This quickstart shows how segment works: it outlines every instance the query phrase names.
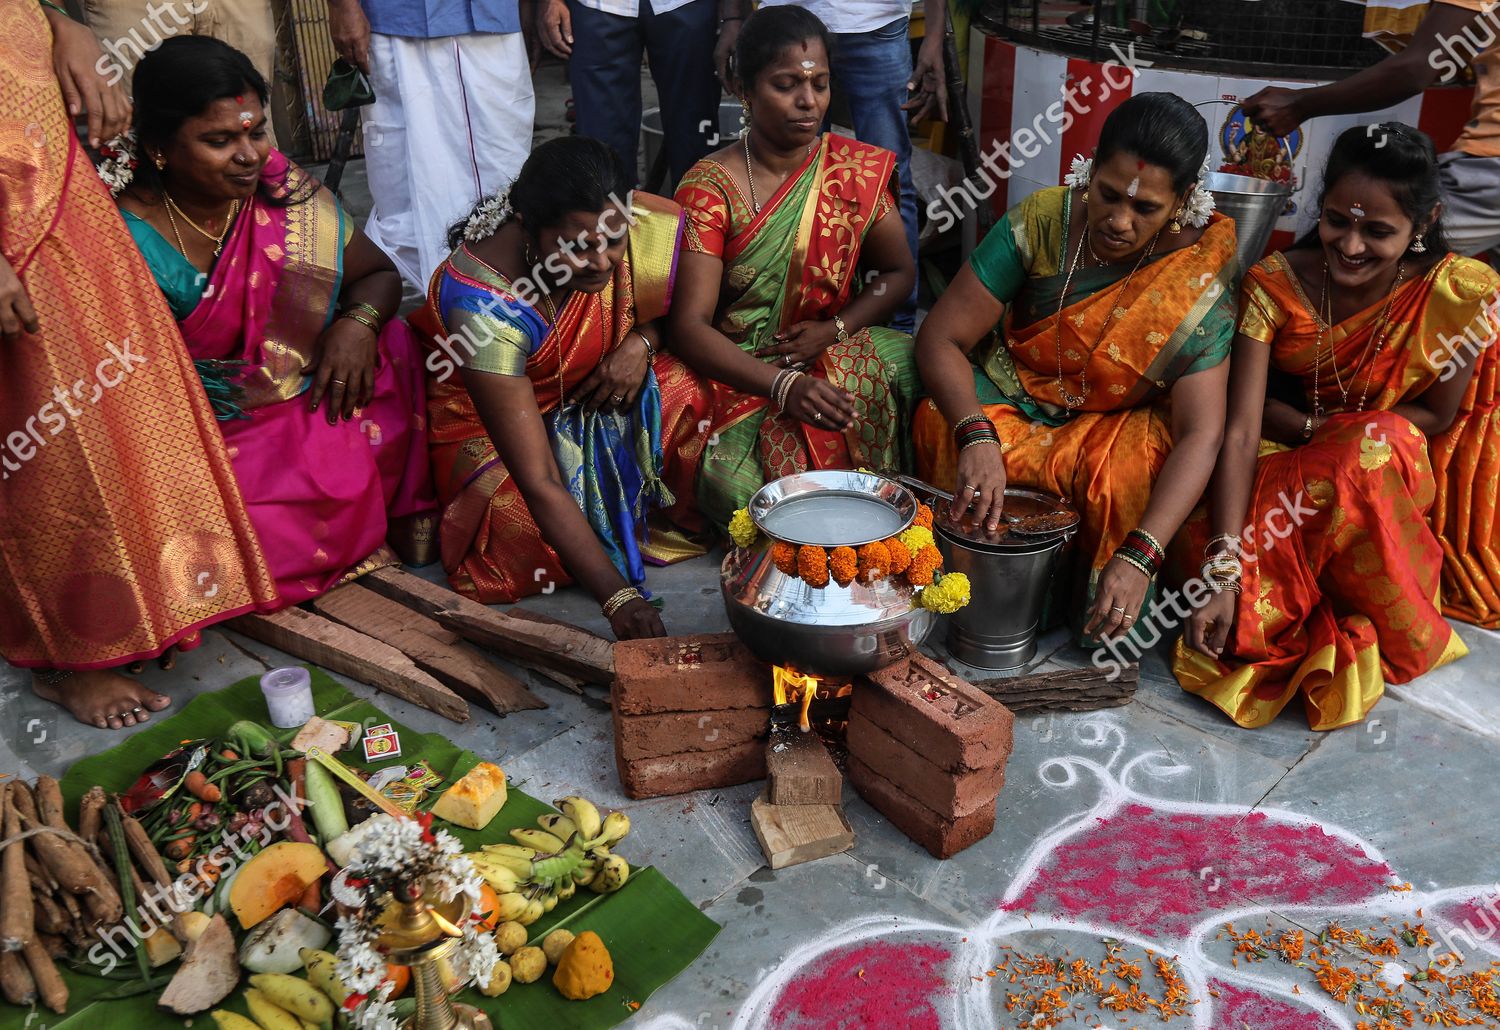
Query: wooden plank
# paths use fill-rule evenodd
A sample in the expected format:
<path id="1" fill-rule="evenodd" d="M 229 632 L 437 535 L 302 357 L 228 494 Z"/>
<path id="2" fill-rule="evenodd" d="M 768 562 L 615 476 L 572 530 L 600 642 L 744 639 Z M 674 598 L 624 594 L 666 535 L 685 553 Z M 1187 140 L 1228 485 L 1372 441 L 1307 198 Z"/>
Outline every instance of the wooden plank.
<path id="1" fill-rule="evenodd" d="M 554 670 L 596 685 L 610 685 L 614 672 L 612 643 L 572 625 L 556 621 L 547 622 L 498 611 L 396 568 L 385 568 L 361 577 L 360 584 L 431 618 L 469 640 L 528 667 Z"/>
<path id="2" fill-rule="evenodd" d="M 592 631 L 547 614 L 517 604 L 506 609 L 504 614 L 511 617 L 546 625 L 564 627 L 592 638 L 606 643 L 610 643 L 609 639 Z"/>
<path id="3" fill-rule="evenodd" d="M 848 850 L 854 845 L 855 835 L 838 805 L 775 805 L 770 803 L 767 793 L 763 792 L 752 804 L 750 822 L 770 868 L 774 870 L 831 856 Z"/>
<path id="4" fill-rule="evenodd" d="M 766 746 L 769 800 L 773 805 L 837 805 L 841 803 L 843 778 L 821 738 L 814 732 L 794 730 L 773 732 Z"/>
<path id="5" fill-rule="evenodd" d="M 347 676 L 460 723 L 469 719 L 468 705 L 461 697 L 420 669 L 409 657 L 390 645 L 295 606 L 270 614 L 243 615 L 227 624 L 229 628 L 306 661 Z"/>
<path id="6" fill-rule="evenodd" d="M 457 634 L 429 618 L 354 582 L 333 589 L 311 603 L 314 610 L 345 626 L 385 642 L 406 654 L 419 667 L 466 699 L 502 715 L 517 711 L 546 708 L 547 704 L 531 692 L 519 679 L 490 662 L 481 650 L 463 641 Z"/>
<path id="7" fill-rule="evenodd" d="M 1126 704 L 1133 699 L 1139 681 L 1139 666 L 1133 664 L 1122 667 L 1113 680 L 1105 670 L 1093 668 L 1059 670 L 1019 677 L 991 679 L 973 684 L 1004 704 L 1014 713 L 1045 711 L 1083 711 Z"/>

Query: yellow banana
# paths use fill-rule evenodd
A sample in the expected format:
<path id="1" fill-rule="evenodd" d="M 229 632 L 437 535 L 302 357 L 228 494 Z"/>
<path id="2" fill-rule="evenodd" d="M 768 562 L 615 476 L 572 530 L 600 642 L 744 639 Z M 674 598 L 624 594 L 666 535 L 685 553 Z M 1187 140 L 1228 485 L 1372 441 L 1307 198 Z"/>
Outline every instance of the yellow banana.
<path id="1" fill-rule="evenodd" d="M 574 822 L 566 816 L 556 813 L 549 813 L 538 817 L 537 822 L 541 829 L 552 834 L 565 842 L 570 841 L 577 834 L 578 829 Z"/>
<path id="2" fill-rule="evenodd" d="M 592 860 L 588 860 L 580 864 L 574 871 L 571 878 L 575 884 L 583 885 L 588 883 L 593 878 L 597 871 L 598 863 Z"/>
<path id="3" fill-rule="evenodd" d="M 210 1014 L 219 1030 L 260 1030 L 259 1025 L 252 1020 L 238 1014 L 222 1010 L 214 1010 Z"/>
<path id="4" fill-rule="evenodd" d="M 523 877 L 513 869 L 497 862 L 486 861 L 474 859 L 474 866 L 481 877 L 498 893 L 504 893 L 515 890 L 523 881 Z"/>
<path id="5" fill-rule="evenodd" d="M 251 984 L 273 1004 L 304 1020 L 319 1024 L 332 1020 L 335 1010 L 332 1000 L 310 982 L 288 974 L 260 973 L 250 977 Z"/>
<path id="6" fill-rule="evenodd" d="M 265 1030 L 302 1030 L 301 1021 L 290 1012 L 277 1006 L 261 991 L 251 986 L 243 992 L 243 998 L 252 1018 Z"/>
<path id="7" fill-rule="evenodd" d="M 337 973 L 337 956 L 326 951 L 304 947 L 299 951 L 309 982 L 324 994 L 337 1006 L 341 1006 L 350 993 Z"/>
<path id="8" fill-rule="evenodd" d="M 544 913 L 545 909 L 542 900 L 534 899 L 527 903 L 525 911 L 514 920 L 527 927 L 536 922 Z"/>
<path id="9" fill-rule="evenodd" d="M 497 891 L 497 900 L 495 907 L 498 921 L 516 920 L 527 908 L 528 900 L 524 894 L 513 892 L 501 892 Z"/>
<path id="10" fill-rule="evenodd" d="M 559 895 L 555 892 L 549 892 L 542 899 L 544 913 L 550 913 L 555 908 L 559 901 Z"/>
<path id="11" fill-rule="evenodd" d="M 600 832 L 597 836 L 603 839 L 601 843 L 605 846 L 614 846 L 630 832 L 630 819 L 626 813 L 619 811 L 613 811 L 603 821 Z"/>
<path id="12" fill-rule="evenodd" d="M 484 853 L 494 856 L 532 859 L 535 855 L 536 848 L 526 845 L 506 843 L 484 844 L 481 849 Z"/>
<path id="13" fill-rule="evenodd" d="M 616 892 L 623 886 L 630 873 L 628 862 L 622 856 L 612 855 L 604 860 L 595 876 L 587 885 L 589 890 L 600 894 Z"/>
<path id="14" fill-rule="evenodd" d="M 573 897 L 576 891 L 577 884 L 571 877 L 567 877 L 556 888 L 559 901 L 566 901 Z"/>
<path id="15" fill-rule="evenodd" d="M 534 848 L 539 852 L 556 853 L 564 851 L 567 846 L 565 841 L 550 833 L 540 830 L 524 828 L 510 830 L 511 837 L 521 844 Z"/>
<path id="16" fill-rule="evenodd" d="M 553 804 L 574 823 L 583 841 L 591 841 L 599 836 L 602 822 L 598 809 L 592 802 L 578 795 L 571 795 L 560 799 Z"/>

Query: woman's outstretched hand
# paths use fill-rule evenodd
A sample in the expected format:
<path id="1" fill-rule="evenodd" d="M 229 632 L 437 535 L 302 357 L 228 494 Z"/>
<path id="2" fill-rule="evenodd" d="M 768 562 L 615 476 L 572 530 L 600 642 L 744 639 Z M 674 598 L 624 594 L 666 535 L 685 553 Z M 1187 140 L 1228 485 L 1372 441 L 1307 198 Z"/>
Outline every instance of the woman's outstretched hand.
<path id="1" fill-rule="evenodd" d="M 1110 560 L 1100 575 L 1094 600 L 1087 614 L 1087 620 L 1083 630 L 1085 636 L 1095 639 L 1109 639 L 1127 632 L 1133 627 L 1142 607 L 1150 581 L 1146 574 L 1126 561 L 1117 557 Z"/>
<path id="2" fill-rule="evenodd" d="M 793 417 L 806 424 L 821 429 L 841 431 L 852 425 L 854 412 L 853 397 L 845 391 L 833 386 L 825 380 L 809 375 L 801 375 L 791 386 L 784 410 Z"/>
<path id="3" fill-rule="evenodd" d="M 1004 507 L 1007 478 L 1003 452 L 999 445 L 985 444 L 970 447 L 959 454 L 956 480 L 953 491 L 954 500 L 948 504 L 948 520 L 954 525 L 994 533 L 999 527 Z"/>
<path id="4" fill-rule="evenodd" d="M 649 601 L 640 599 L 630 601 L 618 610 L 610 620 L 611 629 L 617 640 L 626 640 L 665 637 L 667 634 L 659 612 Z"/>
<path id="5" fill-rule="evenodd" d="M 24 333 L 37 333 L 40 327 L 35 310 L 23 285 L 7 260 L 0 254 L 0 331 L 7 343 L 16 340 Z"/>
<path id="6" fill-rule="evenodd" d="M 1188 644 L 1200 652 L 1216 659 L 1221 658 L 1233 631 L 1237 612 L 1239 595 L 1229 590 L 1218 590 L 1200 607 L 1194 610 L 1188 620 L 1186 634 Z"/>
<path id="7" fill-rule="evenodd" d="M 369 405 L 373 395 L 377 349 L 375 332 L 352 318 L 339 317 L 325 329 L 319 339 L 318 354 L 306 374 L 313 375 L 313 385 L 310 391 L 310 410 L 315 411 L 327 395 L 327 418 L 330 425 L 336 424 L 340 417 L 347 420 L 353 417 L 355 409 Z"/>

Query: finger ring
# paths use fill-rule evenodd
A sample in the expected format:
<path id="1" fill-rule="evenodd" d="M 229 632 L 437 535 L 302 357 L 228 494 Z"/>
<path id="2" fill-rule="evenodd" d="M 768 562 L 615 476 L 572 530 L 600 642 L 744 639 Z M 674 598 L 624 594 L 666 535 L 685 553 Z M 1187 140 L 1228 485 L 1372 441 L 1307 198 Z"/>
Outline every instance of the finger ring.
<path id="1" fill-rule="evenodd" d="M 789 367 L 791 363 L 791 354 L 787 354 L 783 356 L 783 362 L 784 366 Z"/>
<path id="2" fill-rule="evenodd" d="M 346 381 L 342 380 L 335 379 L 331 380 L 331 384 L 343 386 L 346 385 Z"/>
<path id="3" fill-rule="evenodd" d="M 1135 617 L 1130 615 L 1125 615 L 1122 619 L 1123 622 L 1128 623 L 1134 620 Z"/>
<path id="4" fill-rule="evenodd" d="M 1112 606 L 1111 609 L 1112 611 L 1123 612 L 1127 609 L 1123 606 Z"/>
<path id="5" fill-rule="evenodd" d="M 618 404 L 618 403 L 622 402 L 624 398 L 623 395 L 614 395 L 612 398 L 613 402 Z"/>
<path id="6" fill-rule="evenodd" d="M 814 412 L 814 420 L 820 423 L 823 421 L 823 416 L 821 412 Z"/>
<path id="7" fill-rule="evenodd" d="M 129 714 L 135 715 L 140 713 L 144 710 L 138 706 L 133 708 L 132 708 Z"/>

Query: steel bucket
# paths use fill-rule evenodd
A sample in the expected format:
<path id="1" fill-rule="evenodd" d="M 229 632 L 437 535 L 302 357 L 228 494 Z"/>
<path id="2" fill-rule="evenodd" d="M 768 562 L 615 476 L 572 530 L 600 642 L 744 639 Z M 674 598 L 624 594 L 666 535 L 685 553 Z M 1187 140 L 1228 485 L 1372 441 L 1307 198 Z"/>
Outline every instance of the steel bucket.
<path id="1" fill-rule="evenodd" d="M 973 545 L 940 530 L 936 535 L 946 571 L 963 573 L 969 577 L 973 602 L 948 617 L 947 645 L 950 653 L 960 661 L 982 670 L 1007 671 L 1025 666 L 1036 654 L 1036 638 L 1047 595 L 1067 538 L 1063 536 L 1007 546 L 1004 550 Z"/>
<path id="2" fill-rule="evenodd" d="M 1214 197 L 1216 209 L 1234 220 L 1237 238 L 1237 250 L 1241 274 L 1262 259 L 1277 222 L 1285 210 L 1293 191 L 1289 184 L 1222 172 L 1211 172 L 1207 178 L 1207 186 Z"/>

